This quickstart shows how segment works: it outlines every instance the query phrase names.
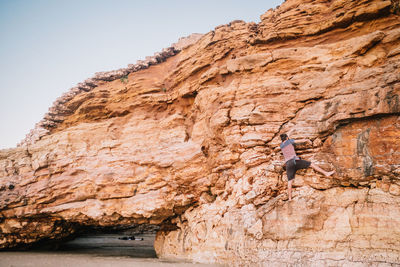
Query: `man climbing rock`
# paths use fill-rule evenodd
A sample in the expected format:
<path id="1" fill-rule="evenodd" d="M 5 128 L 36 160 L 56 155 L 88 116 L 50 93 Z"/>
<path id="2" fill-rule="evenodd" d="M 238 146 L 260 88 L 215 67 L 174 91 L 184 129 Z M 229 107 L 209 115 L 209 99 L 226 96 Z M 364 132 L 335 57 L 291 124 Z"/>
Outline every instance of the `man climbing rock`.
<path id="1" fill-rule="evenodd" d="M 335 171 L 328 172 L 320 168 L 320 167 L 309 161 L 303 160 L 298 157 L 297 156 L 294 148 L 295 142 L 293 139 L 288 138 L 287 134 L 282 134 L 280 135 L 282 142 L 280 145 L 285 161 L 287 177 L 288 181 L 288 192 L 289 202 L 292 198 L 292 183 L 295 177 L 296 170 L 309 168 L 311 166 L 315 170 L 323 174 L 327 177 L 330 177 Z"/>

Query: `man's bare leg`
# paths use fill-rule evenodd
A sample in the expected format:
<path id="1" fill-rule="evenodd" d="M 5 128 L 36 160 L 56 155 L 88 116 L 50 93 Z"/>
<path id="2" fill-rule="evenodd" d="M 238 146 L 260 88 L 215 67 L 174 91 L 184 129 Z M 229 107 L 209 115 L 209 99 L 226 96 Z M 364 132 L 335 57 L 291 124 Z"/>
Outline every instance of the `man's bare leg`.
<path id="1" fill-rule="evenodd" d="M 323 174 L 327 177 L 328 177 L 335 173 L 335 171 L 328 172 L 322 169 L 318 166 L 313 163 L 311 163 L 311 167 L 315 170 Z"/>
<path id="2" fill-rule="evenodd" d="M 288 193 L 289 201 L 293 200 L 292 199 L 292 185 L 293 179 L 289 181 L 288 182 Z"/>

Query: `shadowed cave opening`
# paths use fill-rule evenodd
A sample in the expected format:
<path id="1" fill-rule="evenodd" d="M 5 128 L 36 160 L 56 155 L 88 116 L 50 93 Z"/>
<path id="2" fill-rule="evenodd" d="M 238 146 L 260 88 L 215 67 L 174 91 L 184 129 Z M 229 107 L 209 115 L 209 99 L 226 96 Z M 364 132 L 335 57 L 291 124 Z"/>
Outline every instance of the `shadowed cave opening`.
<path id="1" fill-rule="evenodd" d="M 30 251 L 45 252 L 53 252 L 69 254 L 83 254 L 97 256 L 123 257 L 140 258 L 157 258 L 154 247 L 154 243 L 156 232 L 160 227 L 156 225 L 134 225 L 136 226 L 113 227 L 83 226 L 78 229 L 75 234 L 69 236 L 61 240 L 50 240 L 52 241 L 43 240 L 30 247 Z"/>

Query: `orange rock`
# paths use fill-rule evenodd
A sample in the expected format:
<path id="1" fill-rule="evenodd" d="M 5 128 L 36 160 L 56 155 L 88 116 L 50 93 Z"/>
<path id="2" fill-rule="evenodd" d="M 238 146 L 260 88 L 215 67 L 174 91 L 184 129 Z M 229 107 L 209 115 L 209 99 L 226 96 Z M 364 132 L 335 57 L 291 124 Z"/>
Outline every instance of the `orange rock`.
<path id="1" fill-rule="evenodd" d="M 162 228 L 157 235 L 155 247 L 159 257 L 179 258 L 195 261 L 255 265 L 259 263 L 275 265 L 349 265 L 362 262 L 368 265 L 399 263 L 400 250 L 398 226 L 400 215 L 399 185 L 400 95 L 400 24 L 397 1 L 287 0 L 281 6 L 262 15 L 260 24 L 237 21 L 218 27 L 205 35 L 195 35 L 138 63 L 116 71 L 100 73 L 73 88 L 56 101 L 45 117 L 18 148 L 0 151 L 0 248 L 12 248 L 46 239 L 61 239 L 73 234 L 81 226 L 125 226 L 135 224 L 160 224 Z M 297 150 L 299 155 L 337 173 L 328 179 L 310 169 L 298 173 L 291 203 L 287 201 L 286 191 L 287 183 L 279 147 L 281 133 L 287 133 L 299 143 Z"/>

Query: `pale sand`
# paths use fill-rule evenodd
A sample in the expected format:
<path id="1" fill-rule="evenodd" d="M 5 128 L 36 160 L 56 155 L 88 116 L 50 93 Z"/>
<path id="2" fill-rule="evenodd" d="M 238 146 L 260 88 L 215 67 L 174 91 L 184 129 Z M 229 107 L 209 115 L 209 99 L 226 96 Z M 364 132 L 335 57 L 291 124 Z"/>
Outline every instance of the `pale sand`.
<path id="1" fill-rule="evenodd" d="M 116 257 L 118 256 L 109 257 L 90 255 L 78 254 L 70 254 L 34 252 L 0 252 L 0 267 L 59 267 L 108 267 L 143 267 L 153 267 L 160 266 L 171 267 L 178 266 L 176 267 L 211 266 L 219 266 L 217 265 L 198 264 L 179 262 L 170 262 L 157 259 L 147 259 L 123 257 Z"/>
<path id="2" fill-rule="evenodd" d="M 120 235 L 98 235 L 94 236 L 87 236 L 78 238 L 63 245 L 56 250 L 41 250 L 17 252 L 0 252 L 0 267 L 74 267 L 109 267 L 113 266 L 122 267 L 129 266 L 146 267 L 167 266 L 171 267 L 175 266 L 179 267 L 208 266 L 222 266 L 215 264 L 199 264 L 161 260 L 157 258 L 153 247 L 154 235 L 141 235 L 136 237 L 143 237 L 144 241 L 134 240 L 119 240 Z"/>

